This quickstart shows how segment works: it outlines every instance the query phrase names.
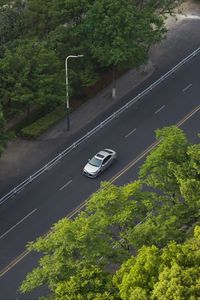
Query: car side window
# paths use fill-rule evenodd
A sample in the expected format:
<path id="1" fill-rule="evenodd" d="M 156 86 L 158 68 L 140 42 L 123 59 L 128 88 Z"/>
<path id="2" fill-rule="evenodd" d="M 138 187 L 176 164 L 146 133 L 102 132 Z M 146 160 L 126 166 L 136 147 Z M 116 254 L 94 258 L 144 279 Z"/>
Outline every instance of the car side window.
<path id="1" fill-rule="evenodd" d="M 112 155 L 107 156 L 103 161 L 103 165 L 104 165 L 110 160 L 111 156 Z"/>

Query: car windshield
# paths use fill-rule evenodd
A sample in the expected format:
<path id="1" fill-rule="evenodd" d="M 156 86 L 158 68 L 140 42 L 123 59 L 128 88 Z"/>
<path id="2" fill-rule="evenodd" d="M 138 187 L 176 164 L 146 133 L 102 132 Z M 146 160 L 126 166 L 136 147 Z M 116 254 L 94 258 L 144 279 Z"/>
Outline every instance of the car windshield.
<path id="1" fill-rule="evenodd" d="M 102 160 L 97 159 L 99 158 L 93 157 L 89 162 L 89 164 L 93 165 L 91 166 L 100 167 L 101 166 Z"/>

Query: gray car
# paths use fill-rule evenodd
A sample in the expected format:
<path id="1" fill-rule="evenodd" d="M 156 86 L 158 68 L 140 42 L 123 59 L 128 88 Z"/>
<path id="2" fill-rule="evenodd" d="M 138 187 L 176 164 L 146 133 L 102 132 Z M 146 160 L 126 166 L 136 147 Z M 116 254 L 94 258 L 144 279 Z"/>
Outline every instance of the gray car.
<path id="1" fill-rule="evenodd" d="M 116 153 L 114 150 L 110 149 L 104 149 L 91 158 L 85 166 L 83 170 L 83 174 L 87 176 L 87 177 L 94 178 L 98 176 L 99 174 L 100 173 L 110 166 L 117 157 Z"/>

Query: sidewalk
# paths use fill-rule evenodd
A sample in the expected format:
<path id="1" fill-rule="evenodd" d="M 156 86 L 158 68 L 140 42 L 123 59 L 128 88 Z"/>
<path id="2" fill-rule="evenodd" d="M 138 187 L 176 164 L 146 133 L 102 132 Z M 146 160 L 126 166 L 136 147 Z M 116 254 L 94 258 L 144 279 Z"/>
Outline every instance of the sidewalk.
<path id="1" fill-rule="evenodd" d="M 191 1 L 183 5 L 183 11 L 186 15 L 180 14 L 176 20 L 170 17 L 167 21 L 167 25 L 169 29 L 166 39 L 159 44 L 152 47 L 148 64 L 142 67 L 138 70 L 131 70 L 118 79 L 116 83 L 117 91 L 117 97 L 115 100 L 111 98 L 111 93 L 112 85 L 110 85 L 89 100 L 70 115 L 70 131 L 66 130 L 68 120 L 64 119 L 54 127 L 41 136 L 35 141 L 24 140 L 18 138 L 9 143 L 7 148 L 0 159 L 0 197 L 22 180 L 32 174 L 34 169 L 43 164 L 50 158 L 71 138 L 90 121 L 93 120 L 104 111 L 119 102 L 122 97 L 129 93 L 137 86 L 153 74 L 154 70 L 162 72 L 168 65 L 176 63 L 198 47 L 200 43 L 200 4 L 195 1 Z"/>

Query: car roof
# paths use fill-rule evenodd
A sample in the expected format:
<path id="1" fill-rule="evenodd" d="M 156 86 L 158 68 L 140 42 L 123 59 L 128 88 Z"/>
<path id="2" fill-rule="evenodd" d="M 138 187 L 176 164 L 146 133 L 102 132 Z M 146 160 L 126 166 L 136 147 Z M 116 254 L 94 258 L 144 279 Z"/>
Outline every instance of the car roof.
<path id="1" fill-rule="evenodd" d="M 98 152 L 95 156 L 96 157 L 99 159 L 103 160 L 104 158 L 110 155 L 111 154 L 106 151 L 106 150 L 102 150 Z"/>

